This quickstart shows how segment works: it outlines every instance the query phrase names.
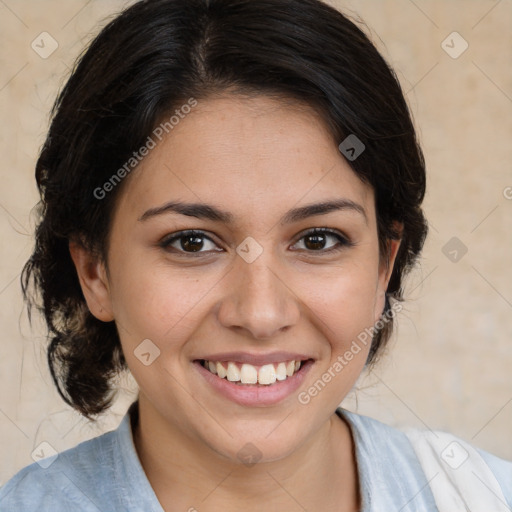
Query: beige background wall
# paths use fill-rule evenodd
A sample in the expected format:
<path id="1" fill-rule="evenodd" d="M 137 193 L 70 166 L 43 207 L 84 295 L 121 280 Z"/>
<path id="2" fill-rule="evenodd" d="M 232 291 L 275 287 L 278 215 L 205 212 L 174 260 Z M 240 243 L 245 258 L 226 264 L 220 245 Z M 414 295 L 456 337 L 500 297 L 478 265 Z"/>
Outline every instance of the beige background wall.
<path id="1" fill-rule="evenodd" d="M 508 0 L 342 0 L 330 2 L 347 12 L 356 11 L 371 28 L 372 37 L 397 71 L 418 125 L 428 165 L 429 176 L 426 209 L 432 230 L 419 267 L 407 284 L 408 301 L 399 317 L 399 326 L 386 358 L 346 401 L 346 406 L 394 425 L 413 425 L 448 430 L 504 458 L 512 459 L 512 70 L 512 3 Z M 66 407 L 54 391 L 46 367 L 41 325 L 29 329 L 20 294 L 19 272 L 31 249 L 34 221 L 29 212 L 37 200 L 33 174 L 34 163 L 48 124 L 48 111 L 75 57 L 106 17 L 119 10 L 125 2 L 110 0 L 1 0 L 0 5 L 0 148 L 2 156 L 0 174 L 0 483 L 4 482 L 17 470 L 32 461 L 31 452 L 44 440 L 60 451 L 116 425 L 133 395 L 129 380 L 122 383 L 124 390 L 113 411 L 96 425 L 89 425 Z M 52 41 L 41 33 L 47 31 L 59 46 L 52 55 L 42 58 L 30 45 L 34 39 L 38 53 L 50 52 Z M 449 36 L 442 48 L 442 42 L 455 30 L 470 46 L 455 59 L 466 43 L 457 36 Z M 455 236 L 455 245 L 444 246 Z"/>

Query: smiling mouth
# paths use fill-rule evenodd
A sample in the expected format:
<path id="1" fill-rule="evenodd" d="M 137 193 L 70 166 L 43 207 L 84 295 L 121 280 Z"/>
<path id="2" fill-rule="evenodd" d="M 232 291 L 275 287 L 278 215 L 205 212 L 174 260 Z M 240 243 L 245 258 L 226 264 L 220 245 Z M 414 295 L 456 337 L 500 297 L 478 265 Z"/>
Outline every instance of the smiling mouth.
<path id="1" fill-rule="evenodd" d="M 310 360 L 293 360 L 259 366 L 252 365 L 247 363 L 239 363 L 231 361 L 210 361 L 202 359 L 197 361 L 211 373 L 220 378 L 242 386 L 258 385 L 265 386 L 270 386 L 275 383 L 284 381 L 301 371 L 302 365 Z"/>

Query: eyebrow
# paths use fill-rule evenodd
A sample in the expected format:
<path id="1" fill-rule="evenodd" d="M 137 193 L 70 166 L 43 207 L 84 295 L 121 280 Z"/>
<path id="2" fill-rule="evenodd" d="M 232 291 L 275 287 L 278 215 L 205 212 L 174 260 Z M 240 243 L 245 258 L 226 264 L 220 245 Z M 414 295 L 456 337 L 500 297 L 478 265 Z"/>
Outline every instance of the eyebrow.
<path id="1" fill-rule="evenodd" d="M 179 201 L 172 201 L 157 207 L 148 209 L 138 220 L 143 221 L 156 216 L 173 212 L 183 215 L 230 224 L 234 224 L 234 216 L 230 212 L 222 210 L 214 206 L 203 203 L 186 203 Z M 368 221 L 365 209 L 360 204 L 348 199 L 340 199 L 315 203 L 289 210 L 279 221 L 283 224 L 288 224 L 300 221 L 313 216 L 326 214 L 336 211 L 352 211 L 362 215 L 367 223 Z"/>

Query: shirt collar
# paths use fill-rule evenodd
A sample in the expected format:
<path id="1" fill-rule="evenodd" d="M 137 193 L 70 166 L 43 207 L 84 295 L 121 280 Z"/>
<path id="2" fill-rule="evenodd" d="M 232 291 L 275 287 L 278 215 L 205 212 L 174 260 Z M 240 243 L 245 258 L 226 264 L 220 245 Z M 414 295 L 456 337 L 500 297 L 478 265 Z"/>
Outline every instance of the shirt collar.
<path id="1" fill-rule="evenodd" d="M 380 512 L 384 510 L 389 511 L 411 512 L 422 511 L 437 512 L 435 501 L 422 468 L 406 435 L 399 430 L 391 427 L 371 418 L 339 408 L 335 411 L 341 418 L 345 419 L 350 428 L 355 446 L 355 452 L 358 471 L 360 492 L 362 503 L 361 512 Z"/>
<path id="2" fill-rule="evenodd" d="M 349 424 L 355 446 L 355 452 L 362 505 L 361 512 L 369 512 L 386 510 L 391 511 L 410 512 L 424 510 L 437 511 L 434 499 L 425 476 L 407 436 L 398 430 L 367 417 L 338 408 L 335 412 Z M 115 452 L 119 456 L 114 458 L 116 483 L 121 492 L 121 501 L 126 510 L 143 510 L 149 512 L 164 512 L 148 480 L 136 451 L 133 436 L 138 420 L 138 402 L 134 402 L 128 410 L 117 430 Z"/>

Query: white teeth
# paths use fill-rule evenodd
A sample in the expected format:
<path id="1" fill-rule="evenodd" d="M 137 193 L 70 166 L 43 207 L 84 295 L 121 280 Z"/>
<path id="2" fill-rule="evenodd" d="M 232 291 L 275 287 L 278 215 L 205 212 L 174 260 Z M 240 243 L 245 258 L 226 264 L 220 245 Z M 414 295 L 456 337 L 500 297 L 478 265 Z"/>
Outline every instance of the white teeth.
<path id="1" fill-rule="evenodd" d="M 249 364 L 243 364 L 240 373 L 241 379 L 240 379 L 243 384 L 256 384 L 258 381 L 258 373 L 257 369 L 253 366 Z"/>
<path id="2" fill-rule="evenodd" d="M 276 370 L 276 379 L 280 381 L 285 380 L 287 376 L 286 369 L 286 365 L 283 361 L 282 363 L 279 363 Z"/>
<path id="3" fill-rule="evenodd" d="M 236 382 L 240 381 L 240 371 L 235 363 L 231 362 L 228 363 L 227 375 L 227 379 L 232 382 Z"/>
<path id="4" fill-rule="evenodd" d="M 267 364 L 260 367 L 259 369 L 251 364 L 245 363 L 239 367 L 237 363 L 233 362 L 222 363 L 211 361 L 203 361 L 203 366 L 212 373 L 217 374 L 219 378 L 225 378 L 232 382 L 238 382 L 241 384 L 250 384 L 271 385 L 278 381 L 283 381 L 292 376 L 301 368 L 301 361 L 292 361 L 286 362 L 282 362 L 275 364 Z"/>
<path id="5" fill-rule="evenodd" d="M 217 375 L 222 379 L 226 378 L 231 382 L 240 382 L 240 384 L 258 384 L 267 386 L 273 384 L 277 381 L 281 381 L 285 380 L 299 370 L 302 364 L 302 361 L 291 361 L 274 364 L 265 364 L 258 369 L 251 364 L 245 363 L 239 367 L 237 363 L 230 361 L 226 363 L 221 363 L 217 361 L 203 361 L 203 366 L 212 373 Z"/>
<path id="6" fill-rule="evenodd" d="M 267 385 L 272 384 L 276 381 L 276 371 L 273 364 L 263 365 L 259 370 L 258 375 L 258 380 L 259 384 Z"/>
<path id="7" fill-rule="evenodd" d="M 224 378 L 227 376 L 227 372 L 223 365 L 219 362 L 217 362 L 216 365 L 216 369 L 217 373 L 220 378 Z"/>

